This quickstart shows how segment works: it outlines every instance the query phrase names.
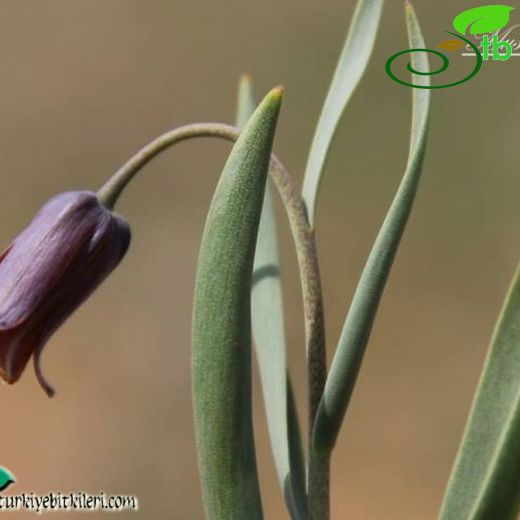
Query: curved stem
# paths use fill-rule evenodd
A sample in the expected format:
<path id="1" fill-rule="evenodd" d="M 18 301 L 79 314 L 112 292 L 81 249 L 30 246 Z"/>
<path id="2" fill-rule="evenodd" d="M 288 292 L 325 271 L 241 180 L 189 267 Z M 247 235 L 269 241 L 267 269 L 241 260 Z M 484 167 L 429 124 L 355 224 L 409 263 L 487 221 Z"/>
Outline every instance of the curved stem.
<path id="1" fill-rule="evenodd" d="M 304 204 L 289 173 L 277 157 L 272 154 L 269 172 L 283 202 L 288 218 L 296 250 L 302 288 L 308 368 L 309 402 L 309 431 L 311 432 L 318 405 L 322 395 L 326 377 L 325 335 L 322 294 L 319 268 L 314 233 L 309 224 Z M 180 142 L 194 138 L 207 137 L 215 137 L 234 142 L 238 139 L 240 132 L 236 127 L 218 123 L 197 123 L 176 128 L 160 136 L 140 150 L 116 172 L 98 192 L 98 198 L 107 208 L 112 209 L 126 186 L 144 166 L 163 151 Z M 309 497 L 311 517 L 323 519 L 329 518 L 321 513 L 318 517 L 317 511 L 328 510 L 328 464 L 317 463 L 310 453 L 309 472 Z"/>
<path id="2" fill-rule="evenodd" d="M 163 134 L 144 147 L 126 162 L 103 186 L 98 192 L 98 198 L 107 208 L 112 209 L 126 186 L 145 165 L 166 149 L 176 144 L 193 138 L 208 137 L 215 137 L 224 139 L 232 142 L 236 141 L 239 135 L 239 130 L 234 127 L 222 124 L 212 123 L 195 123 L 176 128 Z"/>

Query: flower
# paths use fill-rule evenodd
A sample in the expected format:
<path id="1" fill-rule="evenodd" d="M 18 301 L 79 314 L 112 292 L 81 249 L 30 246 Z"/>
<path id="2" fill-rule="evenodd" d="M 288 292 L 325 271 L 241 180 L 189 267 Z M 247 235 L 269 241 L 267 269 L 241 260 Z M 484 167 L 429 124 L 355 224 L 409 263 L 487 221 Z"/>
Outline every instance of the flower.
<path id="1" fill-rule="evenodd" d="M 119 263 L 127 251 L 130 241 L 130 230 L 126 222 L 101 204 L 94 193 L 85 190 L 58 194 L 47 202 L 29 225 L 0 256 L 0 377 L 11 385 L 20 378 L 29 360 L 33 355 L 36 376 L 40 384 L 50 397 L 54 391 L 42 374 L 40 363 L 41 353 L 46 342 L 55 331 L 110 273 Z"/>

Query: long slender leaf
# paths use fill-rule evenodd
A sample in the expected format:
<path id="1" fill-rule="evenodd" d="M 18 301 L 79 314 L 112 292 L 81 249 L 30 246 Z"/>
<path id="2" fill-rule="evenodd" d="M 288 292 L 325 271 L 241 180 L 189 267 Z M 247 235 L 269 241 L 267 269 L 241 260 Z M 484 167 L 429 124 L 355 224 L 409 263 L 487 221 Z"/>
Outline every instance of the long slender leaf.
<path id="1" fill-rule="evenodd" d="M 303 197 L 306 204 L 310 224 L 314 227 L 315 222 L 317 198 L 323 171 L 329 149 L 338 124 L 347 105 L 355 89 L 363 76 L 373 49 L 383 6 L 383 0 L 359 0 L 355 11 L 347 37 L 341 54 L 320 116 L 311 147 L 305 173 L 303 187 Z"/>
<path id="2" fill-rule="evenodd" d="M 238 89 L 236 113 L 236 124 L 238 128 L 242 129 L 246 124 L 254 112 L 255 108 L 258 106 L 255 98 L 251 79 L 249 75 L 244 74 L 240 77 Z M 257 249 L 259 247 L 257 242 Z"/>
<path id="3" fill-rule="evenodd" d="M 252 294 L 252 327 L 261 380 L 272 451 L 278 475 L 287 506 L 293 519 L 303 519 L 307 517 L 307 506 L 305 490 L 305 473 L 296 408 L 293 399 L 290 380 L 287 372 L 284 321 L 276 220 L 273 201 L 271 181 L 268 177 L 259 228 L 254 267 Z M 243 76 L 240 80 L 237 109 L 237 126 L 243 127 L 255 109 L 255 103 L 251 81 L 248 76 Z"/>
<path id="4" fill-rule="evenodd" d="M 251 404 L 251 329 L 250 290 L 256 241 L 274 133 L 282 96 L 282 89 L 276 88 L 269 93 L 252 116 L 231 152 L 215 192 L 208 214 L 199 256 L 195 293 L 192 342 L 193 346 L 192 362 L 195 426 L 201 481 L 206 517 L 215 520 L 259 520 L 263 517 L 256 465 Z"/>
<path id="5" fill-rule="evenodd" d="M 406 170 L 397 192 L 369 255 L 353 298 L 332 363 L 322 399 L 319 406 L 313 434 L 313 443 L 316 450 L 326 452 L 331 451 L 334 445 L 351 397 L 382 294 L 392 266 L 398 247 L 412 208 L 420 178 L 426 145 L 430 95 L 428 89 L 413 89 L 413 111 L 410 148 Z M 411 5 L 406 5 L 406 18 L 410 44 L 411 48 L 424 48 L 425 45 L 417 19 Z M 416 71 L 428 71 L 428 61 L 426 53 L 412 53 L 412 64 Z M 418 84 L 427 85 L 430 77 L 425 74 L 418 79 Z"/>
<path id="6" fill-rule="evenodd" d="M 520 270 L 518 268 L 495 330 L 465 432 L 447 489 L 440 516 L 441 520 L 516 520 L 520 509 Z"/>

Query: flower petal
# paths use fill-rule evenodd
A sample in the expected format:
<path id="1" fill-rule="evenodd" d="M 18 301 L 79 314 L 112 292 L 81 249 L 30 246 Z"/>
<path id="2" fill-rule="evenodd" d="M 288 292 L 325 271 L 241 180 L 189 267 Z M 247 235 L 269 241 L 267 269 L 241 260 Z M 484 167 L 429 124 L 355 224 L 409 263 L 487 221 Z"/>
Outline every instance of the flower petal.
<path id="1" fill-rule="evenodd" d="M 49 310 L 39 319 L 42 327 L 38 341 L 38 345 L 34 352 L 34 367 L 36 376 L 40 384 L 50 398 L 55 394 L 55 390 L 45 377 L 42 370 L 41 355 L 47 341 L 54 332 L 89 296 L 119 263 L 127 251 L 131 237 L 129 226 L 122 218 L 113 214 L 110 219 L 99 228 L 89 244 L 87 252 L 84 257 L 77 259 L 65 275 L 56 290 L 49 298 L 45 306 Z"/>
<path id="2" fill-rule="evenodd" d="M 16 239 L 0 264 L 0 330 L 7 330 L 16 327 L 28 319 L 38 306 L 50 294 L 69 267 L 82 252 L 101 223 L 110 220 L 110 215 L 99 203 L 95 195 L 89 192 L 72 192 L 58 195 L 46 204 L 26 229 Z"/>

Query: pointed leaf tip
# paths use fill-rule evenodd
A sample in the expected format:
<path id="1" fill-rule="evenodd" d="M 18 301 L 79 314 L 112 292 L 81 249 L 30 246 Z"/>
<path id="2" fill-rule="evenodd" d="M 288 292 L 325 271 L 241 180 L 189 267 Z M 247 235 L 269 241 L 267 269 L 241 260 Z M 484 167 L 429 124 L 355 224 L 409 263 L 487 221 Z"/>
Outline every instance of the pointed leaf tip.
<path id="1" fill-rule="evenodd" d="M 409 0 L 405 0 L 405 14 L 408 18 L 409 17 L 411 16 L 416 17 L 416 15 L 415 10 L 413 5 Z"/>
<path id="2" fill-rule="evenodd" d="M 281 103 L 284 89 L 280 85 L 271 89 L 265 96 L 260 103 L 255 112 L 261 113 L 265 108 L 270 107 L 276 110 L 279 110 Z"/>
<path id="3" fill-rule="evenodd" d="M 266 97 L 272 98 L 274 102 L 275 100 L 281 102 L 284 92 L 284 88 L 282 85 L 278 85 L 271 90 Z"/>
<path id="4" fill-rule="evenodd" d="M 280 109 L 283 96 L 283 87 L 277 86 L 269 91 L 265 96 L 251 117 L 255 118 L 255 114 L 264 114 L 264 116 L 268 113 L 272 114 L 273 117 L 277 118 Z"/>

